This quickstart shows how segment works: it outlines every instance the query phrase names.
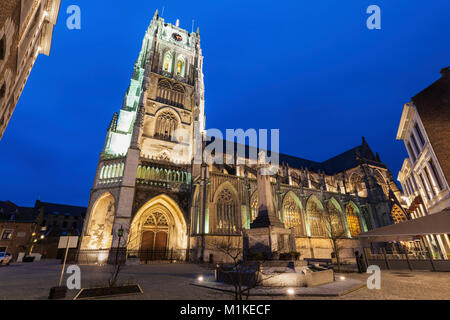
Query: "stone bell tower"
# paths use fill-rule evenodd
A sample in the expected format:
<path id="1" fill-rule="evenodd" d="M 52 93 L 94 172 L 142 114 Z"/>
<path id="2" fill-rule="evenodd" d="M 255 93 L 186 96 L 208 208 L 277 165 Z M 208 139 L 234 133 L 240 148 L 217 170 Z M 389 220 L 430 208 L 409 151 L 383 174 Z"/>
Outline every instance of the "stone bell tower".
<path id="1" fill-rule="evenodd" d="M 204 100 L 203 61 L 199 31 L 190 33 L 180 28 L 178 19 L 176 24 L 167 23 L 156 11 L 143 39 L 142 48 L 135 64 L 132 77 L 119 114 L 115 113 L 108 128 L 105 144 L 100 158 L 90 200 L 83 238 L 82 249 L 95 249 L 116 248 L 118 243 L 117 230 L 122 227 L 125 231 L 125 240 L 134 216 L 143 203 L 156 195 L 164 193 L 176 202 L 185 216 L 183 223 L 188 224 L 187 201 L 190 182 L 194 143 L 194 132 L 204 133 L 205 124 L 205 104 Z M 101 206 L 97 203 L 106 193 L 112 197 L 102 206 L 110 208 L 102 213 L 96 214 Z M 187 230 L 180 228 L 179 234 L 184 233 L 183 237 L 187 237 Z M 126 245 L 123 239 L 120 246 Z"/>

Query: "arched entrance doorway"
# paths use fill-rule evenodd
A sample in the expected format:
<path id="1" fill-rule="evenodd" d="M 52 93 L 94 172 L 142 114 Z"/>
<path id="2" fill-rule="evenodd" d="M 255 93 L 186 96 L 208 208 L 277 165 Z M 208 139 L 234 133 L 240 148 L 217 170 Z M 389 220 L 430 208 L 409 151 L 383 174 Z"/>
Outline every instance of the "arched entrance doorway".
<path id="1" fill-rule="evenodd" d="M 141 260 L 158 260 L 163 258 L 167 255 L 169 232 L 169 227 L 168 220 L 165 214 L 160 212 L 154 212 L 149 215 L 143 226 L 141 244 L 140 248 L 141 252 Z"/>
<path id="2" fill-rule="evenodd" d="M 138 252 L 141 259 L 146 261 L 155 260 L 162 260 L 171 257 L 178 257 L 184 254 L 187 247 L 187 229 L 184 216 L 176 202 L 166 195 L 160 195 L 149 201 L 140 208 L 133 219 L 131 226 L 127 247 L 129 251 Z"/>

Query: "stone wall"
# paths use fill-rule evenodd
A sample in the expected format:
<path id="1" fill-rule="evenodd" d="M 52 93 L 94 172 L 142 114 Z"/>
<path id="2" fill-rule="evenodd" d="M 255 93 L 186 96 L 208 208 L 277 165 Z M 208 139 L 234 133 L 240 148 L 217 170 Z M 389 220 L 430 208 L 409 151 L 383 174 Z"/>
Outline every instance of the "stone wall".
<path id="1" fill-rule="evenodd" d="M 331 240 L 324 238 L 310 238 L 302 237 L 300 238 L 296 238 L 296 243 L 297 251 L 301 253 L 301 259 L 305 258 L 331 259 L 331 253 L 333 252 Z M 346 263 L 355 263 L 354 252 L 357 251 L 362 252 L 359 240 L 351 239 L 343 239 L 338 243 L 342 248 L 340 251 L 341 262 Z"/>

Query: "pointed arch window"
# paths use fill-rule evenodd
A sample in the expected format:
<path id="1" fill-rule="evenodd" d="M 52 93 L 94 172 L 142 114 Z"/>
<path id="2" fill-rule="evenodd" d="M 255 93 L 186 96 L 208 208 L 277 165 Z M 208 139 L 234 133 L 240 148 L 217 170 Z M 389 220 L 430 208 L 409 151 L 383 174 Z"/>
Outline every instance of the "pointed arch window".
<path id="1" fill-rule="evenodd" d="M 288 195 L 288 198 L 284 201 L 283 206 L 284 223 L 286 228 L 293 228 L 296 235 L 303 235 L 303 227 L 301 221 L 301 212 L 300 208 L 292 197 Z"/>
<path id="2" fill-rule="evenodd" d="M 163 61 L 163 71 L 171 73 L 172 71 L 173 57 L 171 52 L 169 51 L 165 53 Z"/>
<path id="3" fill-rule="evenodd" d="M 166 80 L 162 80 L 158 82 L 157 95 L 157 101 L 167 104 L 179 107 L 183 107 L 184 101 L 184 95 L 185 91 L 183 86 L 177 83 L 172 86 L 170 82 Z"/>
<path id="4" fill-rule="evenodd" d="M 175 130 L 177 129 L 178 123 L 177 119 L 173 113 L 166 111 L 159 115 L 156 122 L 155 133 L 155 137 L 166 140 L 172 140 L 173 135 Z"/>
<path id="5" fill-rule="evenodd" d="M 361 230 L 357 213 L 355 207 L 351 203 L 346 206 L 346 213 L 347 221 L 350 231 L 351 236 L 353 237 L 357 237 L 361 231 Z"/>
<path id="6" fill-rule="evenodd" d="M 307 206 L 307 212 L 309 225 L 310 233 L 312 237 L 326 237 L 326 234 L 322 218 L 323 210 L 319 206 L 317 202 L 313 200 L 309 200 Z"/>
<path id="7" fill-rule="evenodd" d="M 341 236 L 345 235 L 345 229 L 342 222 L 340 212 L 336 205 L 333 201 L 329 201 L 327 206 L 329 217 L 329 222 L 333 236 Z"/>
<path id="8" fill-rule="evenodd" d="M 177 76 L 184 77 L 185 75 L 185 59 L 182 57 L 178 57 L 177 62 L 176 68 L 176 72 Z"/>
<path id="9" fill-rule="evenodd" d="M 237 205 L 232 193 L 227 189 L 223 189 L 219 195 L 216 205 L 217 229 L 219 233 L 230 234 L 236 234 L 239 230 L 239 224 L 237 210 Z"/>

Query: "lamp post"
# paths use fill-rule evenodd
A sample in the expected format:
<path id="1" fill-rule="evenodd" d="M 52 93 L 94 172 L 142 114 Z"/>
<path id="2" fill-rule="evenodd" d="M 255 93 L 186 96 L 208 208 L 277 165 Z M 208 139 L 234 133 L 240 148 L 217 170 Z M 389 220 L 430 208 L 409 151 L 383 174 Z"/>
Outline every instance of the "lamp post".
<path id="1" fill-rule="evenodd" d="M 116 254 L 116 264 L 118 261 L 118 255 L 120 246 L 120 242 L 122 237 L 124 233 L 124 231 L 122 227 L 123 226 L 121 226 L 118 231 L 118 242 Z"/>

